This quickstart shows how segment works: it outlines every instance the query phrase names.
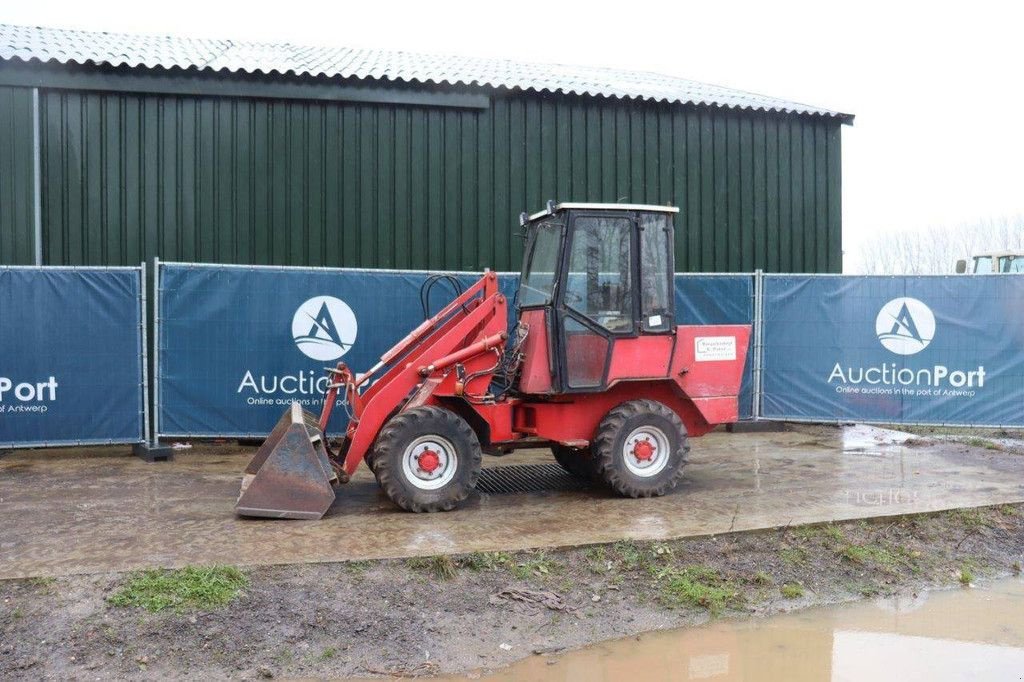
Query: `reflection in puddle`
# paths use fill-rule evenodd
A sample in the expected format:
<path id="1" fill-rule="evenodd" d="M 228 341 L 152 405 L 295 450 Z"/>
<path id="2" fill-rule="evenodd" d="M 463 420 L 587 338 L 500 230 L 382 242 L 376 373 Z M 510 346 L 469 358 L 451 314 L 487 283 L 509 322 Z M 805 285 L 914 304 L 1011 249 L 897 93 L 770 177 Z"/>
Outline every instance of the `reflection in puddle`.
<path id="1" fill-rule="evenodd" d="M 600 644 L 556 657 L 535 656 L 482 679 L 493 680 L 773 680 L 1018 680 L 1024 675 L 1024 581 L 1012 580 L 973 590 L 954 590 L 913 597 L 899 597 L 845 606 L 815 609 L 764 619 L 718 621 L 704 627 L 660 632 Z"/>
<path id="2" fill-rule="evenodd" d="M 879 454 L 878 449 L 882 446 L 904 445 L 912 436 L 906 433 L 863 424 L 859 424 L 843 429 L 840 435 L 843 452 L 858 452 L 874 454 Z"/>

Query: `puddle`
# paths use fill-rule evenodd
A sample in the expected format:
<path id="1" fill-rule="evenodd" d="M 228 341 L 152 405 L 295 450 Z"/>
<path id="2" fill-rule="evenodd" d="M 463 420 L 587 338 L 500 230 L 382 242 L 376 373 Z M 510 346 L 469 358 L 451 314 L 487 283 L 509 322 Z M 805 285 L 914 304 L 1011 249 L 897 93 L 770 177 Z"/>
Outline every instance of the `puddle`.
<path id="1" fill-rule="evenodd" d="M 494 681 L 644 680 L 829 680 L 837 681 L 903 679 L 938 680 L 1020 679 L 1024 670 L 1024 580 L 1001 581 L 982 589 L 944 591 L 806 611 L 769 618 L 716 622 L 704 627 L 665 631 L 600 644 L 556 656 L 533 656 L 510 667 L 478 679 Z"/>
<path id="2" fill-rule="evenodd" d="M 841 433 L 841 444 L 844 452 L 855 452 L 875 454 L 880 454 L 879 448 L 883 446 L 901 446 L 914 437 L 911 434 L 870 425 L 857 424 L 852 426 L 844 428 Z"/>

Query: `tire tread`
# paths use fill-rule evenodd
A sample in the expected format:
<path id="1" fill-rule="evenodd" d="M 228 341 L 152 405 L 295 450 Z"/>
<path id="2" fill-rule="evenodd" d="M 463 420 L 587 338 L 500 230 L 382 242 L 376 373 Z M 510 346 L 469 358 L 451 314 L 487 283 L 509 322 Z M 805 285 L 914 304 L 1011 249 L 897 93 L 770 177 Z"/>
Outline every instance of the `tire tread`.
<path id="1" fill-rule="evenodd" d="M 639 399 L 623 403 L 609 411 L 599 424 L 591 449 L 597 474 L 612 490 L 621 495 L 633 498 L 661 496 L 674 489 L 682 478 L 683 469 L 688 460 L 690 449 L 685 427 L 675 412 L 662 403 L 648 399 Z M 669 421 L 677 430 L 677 453 L 679 457 L 678 463 L 668 476 L 660 476 L 652 481 L 653 485 L 639 485 L 635 476 L 630 475 L 623 465 L 619 465 L 616 455 L 616 445 L 628 421 L 644 414 L 655 414 Z"/>
<path id="2" fill-rule="evenodd" d="M 450 511 L 467 498 L 475 488 L 480 475 L 482 452 L 475 432 L 463 419 L 448 409 L 434 406 L 421 406 L 399 413 L 391 418 L 381 430 L 376 440 L 370 460 L 375 477 L 387 496 L 398 506 L 404 510 L 418 513 L 427 512 Z M 459 471 L 451 484 L 439 490 L 447 491 L 447 495 L 433 499 L 439 491 L 412 491 L 401 483 L 401 459 L 409 439 L 406 434 L 420 426 L 425 421 L 432 421 L 439 425 L 430 428 L 451 427 L 458 435 L 459 439 L 469 443 L 468 452 L 463 452 L 453 438 L 453 446 L 457 448 L 458 466 L 468 468 L 467 480 L 459 482 Z M 398 472 L 391 470 L 397 466 Z"/>

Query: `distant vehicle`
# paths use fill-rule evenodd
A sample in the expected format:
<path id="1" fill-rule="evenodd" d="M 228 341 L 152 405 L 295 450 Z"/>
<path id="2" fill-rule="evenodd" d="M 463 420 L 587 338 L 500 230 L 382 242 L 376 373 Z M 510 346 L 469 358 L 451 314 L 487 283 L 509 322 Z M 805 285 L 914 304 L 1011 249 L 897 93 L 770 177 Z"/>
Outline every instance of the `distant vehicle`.
<path id="1" fill-rule="evenodd" d="M 968 264 L 964 259 L 958 260 L 956 264 L 956 274 L 992 274 L 1015 273 L 1024 273 L 1024 253 L 997 252 L 974 255 L 971 260 L 972 264 L 969 273 L 967 268 Z"/>

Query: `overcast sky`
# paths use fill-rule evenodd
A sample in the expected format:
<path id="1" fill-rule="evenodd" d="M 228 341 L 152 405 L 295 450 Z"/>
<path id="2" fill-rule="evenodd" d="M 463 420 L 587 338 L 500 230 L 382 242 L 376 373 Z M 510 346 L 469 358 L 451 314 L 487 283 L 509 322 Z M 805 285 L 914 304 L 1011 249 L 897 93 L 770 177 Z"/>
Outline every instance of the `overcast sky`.
<path id="1" fill-rule="evenodd" d="M 706 2 L 489 2 L 345 2 L 242 3 L 184 0 L 157 3 L 108 1 L 4 0 L 0 12 L 2 22 L 74 28 L 409 50 L 649 70 L 790 99 L 856 114 L 855 125 L 843 128 L 844 242 L 847 271 L 856 270 L 860 245 L 884 230 L 954 225 L 981 218 L 1024 213 L 1024 47 L 1021 40 L 1023 13 L 1010 3 L 957 3 L 958 9 L 942 9 L 942 3 Z"/>

